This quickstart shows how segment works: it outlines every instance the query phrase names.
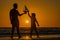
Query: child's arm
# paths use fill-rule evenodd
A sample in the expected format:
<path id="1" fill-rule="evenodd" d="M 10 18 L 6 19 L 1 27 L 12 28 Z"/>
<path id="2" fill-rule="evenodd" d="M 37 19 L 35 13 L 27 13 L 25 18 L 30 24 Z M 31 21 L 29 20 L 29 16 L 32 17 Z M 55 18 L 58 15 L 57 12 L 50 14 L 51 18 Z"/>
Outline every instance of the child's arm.
<path id="1" fill-rule="evenodd" d="M 38 26 L 39 26 L 38 21 L 35 19 Z"/>
<path id="2" fill-rule="evenodd" d="M 28 15 L 31 19 L 30 13 L 29 15 L 29 10 L 28 12 Z"/>

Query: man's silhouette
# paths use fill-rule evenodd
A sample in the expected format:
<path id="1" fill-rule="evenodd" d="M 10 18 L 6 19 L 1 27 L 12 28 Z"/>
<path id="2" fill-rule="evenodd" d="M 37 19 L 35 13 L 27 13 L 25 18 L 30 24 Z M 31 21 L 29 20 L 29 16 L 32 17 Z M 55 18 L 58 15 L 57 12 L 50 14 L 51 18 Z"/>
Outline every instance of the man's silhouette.
<path id="1" fill-rule="evenodd" d="M 20 36 L 19 27 L 19 23 L 18 16 L 21 16 L 26 13 L 20 14 L 19 13 L 17 9 L 17 3 L 14 3 L 13 5 L 13 9 L 11 9 L 10 14 L 10 20 L 12 25 L 12 29 L 11 38 L 13 38 L 14 29 L 16 28 L 17 29 L 17 33 L 20 39 L 21 34 Z"/>

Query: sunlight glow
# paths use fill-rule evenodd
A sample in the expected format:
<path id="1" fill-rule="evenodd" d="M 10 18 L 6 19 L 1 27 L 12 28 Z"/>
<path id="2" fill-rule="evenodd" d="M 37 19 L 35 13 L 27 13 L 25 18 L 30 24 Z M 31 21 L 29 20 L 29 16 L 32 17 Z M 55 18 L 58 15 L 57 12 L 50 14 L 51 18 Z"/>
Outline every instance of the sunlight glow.
<path id="1" fill-rule="evenodd" d="M 28 19 L 27 21 L 26 19 L 26 23 L 29 23 Z"/>

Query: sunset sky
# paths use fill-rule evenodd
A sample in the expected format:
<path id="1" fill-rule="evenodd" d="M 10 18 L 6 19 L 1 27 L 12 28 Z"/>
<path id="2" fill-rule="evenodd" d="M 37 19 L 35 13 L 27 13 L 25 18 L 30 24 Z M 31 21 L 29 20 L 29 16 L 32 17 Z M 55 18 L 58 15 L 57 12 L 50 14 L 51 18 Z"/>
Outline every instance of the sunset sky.
<path id="1" fill-rule="evenodd" d="M 13 8 L 13 4 L 16 3 L 18 4 L 18 10 L 20 14 L 23 13 L 24 7 L 25 4 L 28 8 L 30 12 L 30 16 L 32 12 L 33 14 L 33 12 L 36 13 L 36 18 L 41 28 L 42 27 L 60 27 L 60 0 L 0 0 L 0 27 L 11 27 L 10 19 L 9 14 L 10 10 Z M 17 17 L 19 18 L 19 24 L 20 26 L 18 27 L 30 27 L 30 22 L 31 24 L 29 16 L 26 14 L 25 14 L 22 16 Z"/>

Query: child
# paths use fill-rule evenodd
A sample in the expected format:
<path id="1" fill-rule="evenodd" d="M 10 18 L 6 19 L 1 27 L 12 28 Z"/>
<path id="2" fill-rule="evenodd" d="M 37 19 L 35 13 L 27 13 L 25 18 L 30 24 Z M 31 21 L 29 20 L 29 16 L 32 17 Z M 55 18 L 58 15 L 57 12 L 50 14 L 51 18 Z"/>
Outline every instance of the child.
<path id="1" fill-rule="evenodd" d="M 37 22 L 35 13 L 32 13 L 31 17 L 28 10 L 28 15 L 31 19 L 31 30 L 30 37 L 32 37 L 32 35 L 33 29 L 36 33 L 37 37 L 39 36 L 38 33 L 36 26 L 36 22 L 39 27 L 38 20 Z"/>

